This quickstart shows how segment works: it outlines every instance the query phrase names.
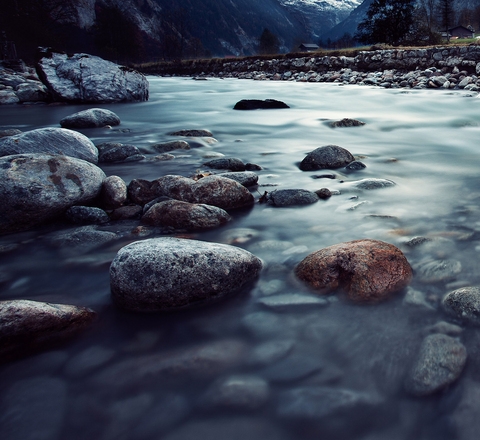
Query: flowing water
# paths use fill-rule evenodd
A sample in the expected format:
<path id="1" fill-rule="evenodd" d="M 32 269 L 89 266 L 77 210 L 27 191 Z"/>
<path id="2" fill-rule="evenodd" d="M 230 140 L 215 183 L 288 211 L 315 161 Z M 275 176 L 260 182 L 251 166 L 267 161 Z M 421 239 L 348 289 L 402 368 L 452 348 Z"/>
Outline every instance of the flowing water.
<path id="1" fill-rule="evenodd" d="M 232 212 L 233 220 L 222 228 L 188 235 L 199 240 L 235 244 L 262 258 L 265 267 L 253 289 L 214 305 L 177 313 L 148 315 L 131 314 L 115 309 L 110 300 L 108 267 L 119 248 L 132 241 L 133 221 L 102 227 L 120 234 L 118 242 L 91 250 L 83 248 L 61 249 L 50 246 L 48 228 L 0 238 L 0 299 L 26 299 L 88 306 L 98 313 L 98 321 L 87 331 L 69 343 L 0 368 L 0 438 L 5 439 L 228 439 L 403 439 L 463 439 L 456 409 L 469 382 L 479 380 L 480 353 L 475 329 L 465 327 L 460 337 L 469 352 L 468 364 L 457 383 L 431 397 L 412 397 L 404 391 L 404 380 L 429 326 L 448 319 L 438 305 L 443 295 L 458 286 L 480 285 L 480 200 L 479 177 L 480 99 L 463 91 L 385 89 L 327 84 L 212 79 L 207 81 L 150 77 L 150 101 L 143 103 L 104 105 L 122 118 L 120 127 L 83 130 L 96 144 L 110 140 L 134 145 L 147 152 L 150 144 L 173 139 L 167 134 L 180 129 L 209 128 L 217 142 L 196 139 L 191 150 L 173 152 L 175 159 L 168 161 L 148 161 L 102 166 L 107 175 L 120 175 L 127 183 L 136 178 L 152 180 L 166 174 L 193 175 L 214 152 L 260 165 L 258 188 L 252 189 L 256 198 L 276 188 L 328 189 L 339 191 L 329 199 L 304 207 L 275 208 L 258 202 L 251 210 Z M 332 296 L 326 306 L 268 308 L 262 301 L 269 296 L 294 293 L 311 294 L 292 274 L 294 266 L 311 252 L 333 244 L 361 238 L 379 239 L 399 246 L 416 272 L 411 287 L 420 293 L 423 304 L 411 304 L 400 295 L 380 305 L 358 306 Z M 217 342 L 241 350 L 213 371 L 198 371 L 188 368 L 174 380 L 153 374 L 139 374 L 167 352 L 189 353 L 197 347 L 209 347 L 214 356 L 229 356 L 215 348 Z M 59 125 L 59 119 L 90 106 L 1 106 L 0 126 L 24 130 Z M 298 164 L 310 150 L 330 143 L 344 147 L 367 166 L 362 170 L 299 171 Z M 255 384 L 242 405 L 212 404 L 212 387 L 227 378 L 242 384 Z M 233 111 L 234 103 L 247 98 L 283 100 L 292 108 L 284 110 Z M 356 190 L 351 182 L 366 178 L 389 179 L 397 185 L 369 191 Z M 331 128 L 327 122 L 353 117 L 366 123 L 363 127 Z M 351 393 L 337 409 L 327 396 L 347 390 Z M 300 404 L 295 395 L 306 389 L 320 395 Z M 404 244 L 418 235 L 432 240 L 415 248 Z M 424 270 L 429 263 L 445 270 Z M 322 174 L 335 174 L 335 178 L 318 178 Z"/>

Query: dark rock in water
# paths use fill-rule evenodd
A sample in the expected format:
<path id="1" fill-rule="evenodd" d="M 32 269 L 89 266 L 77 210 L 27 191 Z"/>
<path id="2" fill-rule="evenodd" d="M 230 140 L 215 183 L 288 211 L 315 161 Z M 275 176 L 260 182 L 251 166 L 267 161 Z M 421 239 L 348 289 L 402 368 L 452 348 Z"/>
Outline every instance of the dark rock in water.
<path id="1" fill-rule="evenodd" d="M 480 287 L 464 287 L 448 293 L 443 299 L 442 303 L 444 310 L 452 316 L 458 318 L 467 323 L 479 326 L 480 324 Z"/>
<path id="2" fill-rule="evenodd" d="M 332 196 L 332 192 L 327 188 L 322 188 L 319 190 L 315 191 L 315 192 L 320 199 L 327 199 L 331 197 Z"/>
<path id="3" fill-rule="evenodd" d="M 332 179 L 336 179 L 336 175 L 334 174 L 322 174 L 318 175 L 312 175 L 311 177 L 314 179 L 321 179 L 325 178 Z"/>
<path id="4" fill-rule="evenodd" d="M 122 206 L 116 209 L 112 212 L 110 216 L 112 220 L 119 220 L 136 219 L 140 219 L 143 213 L 142 207 L 138 205 L 130 205 L 126 206 Z"/>
<path id="5" fill-rule="evenodd" d="M 120 118 L 113 112 L 107 109 L 95 108 L 81 111 L 63 118 L 60 122 L 61 127 L 73 129 L 78 128 L 93 128 L 109 126 L 116 126 L 121 123 Z"/>
<path id="6" fill-rule="evenodd" d="M 151 147 L 156 151 L 161 153 L 165 153 L 170 151 L 179 150 L 189 150 L 190 146 L 188 142 L 179 140 L 181 141 L 173 141 L 164 143 L 160 143 L 152 145 Z"/>
<path id="7" fill-rule="evenodd" d="M 329 123 L 329 124 L 332 128 L 341 127 L 354 127 L 361 126 L 365 125 L 365 123 L 361 121 L 353 119 L 346 118 L 342 119 L 342 120 Z"/>
<path id="8" fill-rule="evenodd" d="M 1 129 L 0 132 L 0 138 L 17 135 L 22 133 L 22 131 L 17 129 Z"/>
<path id="9" fill-rule="evenodd" d="M 270 340 L 270 341 L 259 344 L 252 351 L 249 360 L 249 364 L 255 366 L 264 366 L 275 363 L 289 354 L 292 350 L 295 344 L 293 340 Z"/>
<path id="10" fill-rule="evenodd" d="M 86 225 L 91 224 L 101 224 L 108 223 L 110 219 L 107 213 L 103 210 L 99 208 L 94 207 L 82 206 L 74 206 L 69 208 L 66 212 L 66 218 L 70 221 L 77 224 L 82 224 Z"/>
<path id="11" fill-rule="evenodd" d="M 269 388 L 268 384 L 265 380 L 255 376 L 245 376 L 231 376 L 214 382 L 206 392 L 200 399 L 199 406 L 202 410 L 221 410 L 228 409 L 238 411 L 252 411 L 258 409 L 266 403 L 269 397 Z"/>
<path id="12" fill-rule="evenodd" d="M 47 240 L 49 244 L 59 249 L 61 254 L 65 256 L 76 256 L 90 252 L 100 247 L 117 239 L 119 237 L 113 232 L 99 230 L 94 226 L 85 226 L 69 230 L 56 232 L 47 236 Z"/>
<path id="13" fill-rule="evenodd" d="M 240 159 L 236 158 L 220 158 L 218 159 L 214 159 L 205 163 L 204 162 L 204 166 L 215 169 L 224 169 L 229 170 L 234 172 L 237 171 L 245 171 L 245 164 Z"/>
<path id="14" fill-rule="evenodd" d="M 175 426 L 185 418 L 190 413 L 190 405 L 187 399 L 183 396 L 178 394 L 162 393 L 162 395 L 155 405 L 144 413 L 132 431 L 132 438 L 139 439 L 144 439 L 153 438 Z"/>
<path id="15" fill-rule="evenodd" d="M 412 277 L 412 270 L 407 260 L 401 251 L 393 245 L 378 240 L 362 239 L 330 246 L 309 255 L 296 267 L 295 272 L 298 278 L 305 282 L 311 287 L 323 293 L 329 293 L 338 289 L 343 289 L 351 300 L 362 303 L 367 302 L 378 302 L 387 298 L 392 294 L 401 290 L 408 285 Z"/>
<path id="16" fill-rule="evenodd" d="M 99 155 L 98 159 L 100 163 L 108 163 L 121 162 L 136 161 L 145 159 L 145 156 L 142 155 L 140 151 L 136 146 L 118 143 L 108 142 L 97 145 Z"/>
<path id="17" fill-rule="evenodd" d="M 216 206 L 225 210 L 251 206 L 254 202 L 254 197 L 246 188 L 237 182 L 231 179 L 213 175 L 201 178 L 198 181 L 180 176 L 172 175 L 168 175 L 160 178 L 155 181 L 151 191 L 156 193 L 156 197 L 163 195 L 169 197 L 191 203 L 198 203 Z"/>
<path id="18" fill-rule="evenodd" d="M 228 222 L 231 218 L 227 212 L 220 208 L 213 206 L 202 204 L 194 204 L 177 200 L 168 200 L 153 205 L 142 217 L 142 222 L 149 225 L 165 227 L 172 227 L 176 229 L 184 229 L 190 231 L 200 230 L 210 228 L 217 227 Z"/>
<path id="19" fill-rule="evenodd" d="M 245 110 L 268 109 L 281 109 L 290 108 L 288 105 L 281 101 L 276 100 L 272 99 L 261 100 L 253 99 L 242 100 L 236 103 L 234 107 L 235 110 Z"/>
<path id="20" fill-rule="evenodd" d="M 169 310 L 193 306 L 208 301 L 216 300 L 239 291 L 242 287 L 256 279 L 262 268 L 262 262 L 249 252 L 232 246 L 184 239 L 168 238 L 151 239 L 135 242 L 121 249 L 113 261 L 110 270 L 110 281 L 113 300 L 119 307 L 134 311 L 154 311 Z"/>
<path id="21" fill-rule="evenodd" d="M 116 391 L 123 386 L 129 388 L 133 387 L 163 380 L 170 382 L 176 379 L 183 381 L 189 379 L 210 379 L 217 378 L 233 367 L 243 365 L 248 352 L 248 346 L 242 341 L 235 339 L 223 339 L 187 347 L 178 348 L 170 351 L 135 357 L 115 364 L 105 369 L 93 378 L 93 382 L 103 387 L 113 387 Z"/>
<path id="22" fill-rule="evenodd" d="M 55 154 L 68 156 L 80 159 L 96 164 L 98 161 L 98 151 L 92 141 L 82 134 L 71 130 L 60 128 L 43 128 L 29 131 L 0 139 L 0 156 L 30 153 Z"/>
<path id="23" fill-rule="evenodd" d="M 8 301 L 0 301 L 0 354 L 3 360 L 19 356 L 27 355 L 39 349 L 44 348 L 76 335 L 90 325 L 96 316 L 95 312 L 89 309 L 70 305 L 52 304 L 27 300 L 12 300 Z"/>
<path id="24" fill-rule="evenodd" d="M 345 167 L 347 170 L 352 171 L 357 171 L 366 168 L 366 165 L 363 163 L 359 161 L 353 161 Z"/>
<path id="25" fill-rule="evenodd" d="M 60 379 L 46 376 L 39 376 L 20 380 L 12 384 L 2 393 L 3 403 L 0 407 L 0 431 L 2 435 L 2 440 L 49 440 L 61 438 L 61 434 L 68 405 L 67 400 L 68 391 L 66 382 Z"/>
<path id="26" fill-rule="evenodd" d="M 467 351 L 463 344 L 456 339 L 443 334 L 433 334 L 426 337 L 422 343 L 418 356 L 406 380 L 405 385 L 406 390 L 410 393 L 417 396 L 425 396 L 436 392 L 446 387 L 458 379 L 462 372 L 466 362 L 467 356 Z"/>
<path id="27" fill-rule="evenodd" d="M 102 59 L 98 57 L 86 54 L 76 54 L 72 56 L 58 53 L 52 53 L 38 61 L 37 70 L 41 79 L 47 86 L 56 101 L 91 103 L 107 103 L 118 102 L 147 101 L 149 96 L 149 86 L 148 81 L 144 75 L 131 69 Z"/>
<path id="28" fill-rule="evenodd" d="M 174 430 L 166 435 L 162 440 L 196 440 L 201 439 L 218 440 L 222 439 L 235 440 L 286 440 L 290 437 L 274 424 L 262 418 L 256 417 L 237 417 L 205 419 L 198 421 L 191 421 Z"/>
<path id="29" fill-rule="evenodd" d="M 334 145 L 329 145 L 320 147 L 309 153 L 303 160 L 300 165 L 300 169 L 304 171 L 310 171 L 322 169 L 334 169 L 343 167 L 355 160 L 352 154 L 347 150 L 341 147 Z"/>
<path id="30" fill-rule="evenodd" d="M 101 198 L 103 205 L 106 209 L 113 209 L 121 207 L 125 202 L 127 198 L 127 187 L 123 179 L 118 176 L 108 176 L 103 182 L 101 193 Z"/>
<path id="31" fill-rule="evenodd" d="M 2 214 L 0 218 L 0 234 L 25 230 L 60 216 L 71 206 L 87 204 L 99 196 L 105 175 L 101 169 L 91 163 L 71 157 L 40 154 L 23 154 L 0 158 L 0 204 L 2 208 Z"/>
<path id="32" fill-rule="evenodd" d="M 174 136 L 195 137 L 212 137 L 213 135 L 210 131 L 202 129 L 189 129 L 187 130 L 181 130 L 174 132 L 170 133 L 170 135 Z"/>
<path id="33" fill-rule="evenodd" d="M 294 353 L 283 359 L 278 361 L 274 364 L 265 368 L 259 372 L 261 376 L 271 382 L 283 383 L 297 381 L 308 377 L 319 371 L 323 368 L 324 364 L 311 356 L 301 355 L 297 355 Z"/>
<path id="34" fill-rule="evenodd" d="M 218 174 L 218 176 L 235 180 L 242 185 L 246 187 L 257 185 L 258 181 L 258 176 L 256 173 L 249 171 L 242 172 L 231 172 Z"/>
<path id="35" fill-rule="evenodd" d="M 299 189 L 286 189 L 284 190 L 275 190 L 271 192 L 267 193 L 266 199 L 267 203 L 274 206 L 281 207 L 296 205 L 305 205 L 315 203 L 320 199 L 317 194 L 313 192 L 307 190 Z"/>
<path id="36" fill-rule="evenodd" d="M 329 419 L 341 416 L 348 417 L 348 423 L 354 423 L 356 419 L 365 415 L 364 411 L 371 411 L 378 410 L 383 403 L 383 401 L 378 395 L 346 389 L 327 387 L 321 387 L 295 388 L 281 393 L 279 397 L 278 413 L 282 418 L 293 419 L 308 421 L 317 421 L 320 423 L 328 423 Z"/>
<path id="37" fill-rule="evenodd" d="M 129 184 L 127 188 L 128 198 L 134 203 L 142 206 L 155 199 L 163 195 L 161 189 L 156 181 L 149 181 L 142 179 L 133 179 Z"/>
<path id="38" fill-rule="evenodd" d="M 245 166 L 245 170 L 248 171 L 259 171 L 264 169 L 259 165 L 254 163 L 253 163 L 246 163 Z"/>

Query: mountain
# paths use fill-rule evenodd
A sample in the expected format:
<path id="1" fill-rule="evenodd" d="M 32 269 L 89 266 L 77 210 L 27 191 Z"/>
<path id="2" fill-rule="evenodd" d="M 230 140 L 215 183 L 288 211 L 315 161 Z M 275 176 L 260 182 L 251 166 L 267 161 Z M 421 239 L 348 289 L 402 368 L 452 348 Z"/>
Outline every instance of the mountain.
<path id="1" fill-rule="evenodd" d="M 252 55 L 257 52 L 259 39 L 264 29 L 268 29 L 278 38 L 281 52 L 289 52 L 302 42 L 313 43 L 318 42 L 319 37 L 346 18 L 353 9 L 360 4 L 360 0 L 186 0 L 177 3 L 171 0 L 2 0 L 2 12 L 0 16 L 0 30 L 5 30 L 9 39 L 15 42 L 20 53 L 31 57 L 37 46 L 48 46 L 68 52 L 84 51 L 119 60 L 195 57 L 201 56 Z"/>

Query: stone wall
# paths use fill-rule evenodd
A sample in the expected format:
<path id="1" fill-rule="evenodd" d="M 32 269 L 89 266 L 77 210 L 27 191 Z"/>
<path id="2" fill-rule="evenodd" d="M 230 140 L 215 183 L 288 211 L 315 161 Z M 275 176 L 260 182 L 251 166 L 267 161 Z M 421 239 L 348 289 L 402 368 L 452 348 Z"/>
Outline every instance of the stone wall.
<path id="1" fill-rule="evenodd" d="M 410 49 L 397 49 L 362 51 L 353 56 L 316 56 L 312 53 L 302 57 L 290 57 L 286 56 L 276 59 L 234 59 L 194 60 L 177 64 L 166 64 L 153 66 L 144 73 L 177 75 L 230 77 L 261 80 L 290 80 L 314 82 L 340 82 L 352 84 L 360 84 L 381 85 L 385 87 L 419 87 L 467 88 L 474 91 L 480 90 L 480 81 L 477 77 L 480 73 L 480 45 L 458 46 Z"/>

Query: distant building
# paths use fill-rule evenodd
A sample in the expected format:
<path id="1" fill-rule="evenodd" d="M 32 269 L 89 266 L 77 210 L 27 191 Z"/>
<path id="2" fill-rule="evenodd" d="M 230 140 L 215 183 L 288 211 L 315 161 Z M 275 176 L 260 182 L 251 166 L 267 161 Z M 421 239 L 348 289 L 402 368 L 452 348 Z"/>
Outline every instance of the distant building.
<path id="1" fill-rule="evenodd" d="M 298 47 L 299 51 L 306 52 L 312 52 L 320 49 L 319 45 L 307 43 L 303 43 Z"/>
<path id="2" fill-rule="evenodd" d="M 467 27 L 465 27 L 460 25 L 455 27 L 448 29 L 448 33 L 450 34 L 450 38 L 456 39 L 457 38 L 474 38 L 474 30 L 471 26 Z"/>

